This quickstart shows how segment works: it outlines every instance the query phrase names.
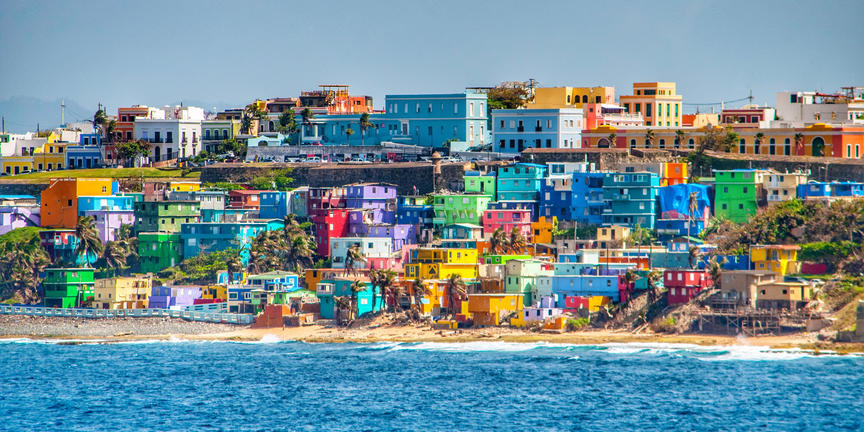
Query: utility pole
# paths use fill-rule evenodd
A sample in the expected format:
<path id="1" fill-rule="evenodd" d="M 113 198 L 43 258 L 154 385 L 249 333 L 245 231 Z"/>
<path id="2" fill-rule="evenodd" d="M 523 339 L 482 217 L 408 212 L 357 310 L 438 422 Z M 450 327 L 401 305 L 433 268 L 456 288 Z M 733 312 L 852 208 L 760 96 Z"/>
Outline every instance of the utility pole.
<path id="1" fill-rule="evenodd" d="M 61 127 L 64 126 L 65 126 L 65 100 L 61 99 Z"/>
<path id="2" fill-rule="evenodd" d="M 0 117 L 1 119 L 2 117 L 2 132 L 5 133 L 5 116 L 4 116 Z"/>
<path id="3" fill-rule="evenodd" d="M 749 95 L 748 97 L 749 101 L 749 105 L 752 105 L 753 101 L 752 89 L 750 89 Z"/>

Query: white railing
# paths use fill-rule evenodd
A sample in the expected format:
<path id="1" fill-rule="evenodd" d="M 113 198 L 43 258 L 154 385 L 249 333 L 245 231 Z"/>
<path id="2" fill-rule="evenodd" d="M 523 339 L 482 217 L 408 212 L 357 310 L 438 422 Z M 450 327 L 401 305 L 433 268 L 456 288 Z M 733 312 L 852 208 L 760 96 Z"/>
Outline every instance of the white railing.
<path id="1" fill-rule="evenodd" d="M 51 317 L 100 318 L 115 318 L 130 317 L 134 318 L 161 317 L 179 318 L 189 321 L 233 324 L 242 325 L 249 325 L 255 320 L 251 314 L 240 314 L 208 311 L 155 309 L 122 309 L 112 310 L 83 308 L 67 309 L 29 306 L 0 305 L 0 314 Z"/>

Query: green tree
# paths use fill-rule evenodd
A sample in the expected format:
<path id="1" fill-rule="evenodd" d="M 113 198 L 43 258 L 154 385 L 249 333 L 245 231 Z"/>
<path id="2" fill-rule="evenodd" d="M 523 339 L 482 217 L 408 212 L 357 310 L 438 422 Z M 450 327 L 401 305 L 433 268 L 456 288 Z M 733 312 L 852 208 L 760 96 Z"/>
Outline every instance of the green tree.
<path id="1" fill-rule="evenodd" d="M 296 114 L 292 107 L 280 114 L 279 120 L 280 130 L 283 134 L 292 135 L 297 132 L 298 126 L 296 120 Z"/>
<path id="2" fill-rule="evenodd" d="M 369 128 L 375 126 L 370 120 L 369 113 L 365 112 L 361 114 L 359 122 L 359 126 L 361 134 L 361 146 L 365 146 L 365 136 L 366 132 Z"/>
<path id="3" fill-rule="evenodd" d="M 680 148 L 684 146 L 685 138 L 685 132 L 679 129 L 675 131 L 676 139 L 675 147 L 676 149 Z"/>
<path id="4" fill-rule="evenodd" d="M 608 142 L 609 140 L 609 144 L 610 148 L 615 148 L 616 146 L 616 142 L 617 136 L 615 133 L 610 133 L 607 137 Z"/>
<path id="5" fill-rule="evenodd" d="M 75 254 L 82 259 L 84 267 L 89 267 L 91 260 L 95 260 L 104 251 L 104 246 L 97 232 L 94 219 L 90 216 L 84 216 L 78 218 L 77 224 L 75 229 L 75 233 L 78 243 L 75 249 Z"/>
<path id="6" fill-rule="evenodd" d="M 522 82 L 503 82 L 497 86 L 487 91 L 488 110 L 499 109 L 515 109 L 523 107 L 531 97 L 531 93 L 527 84 Z"/>
<path id="7" fill-rule="evenodd" d="M 355 132 L 351 127 L 347 128 L 345 132 L 346 134 L 346 144 L 350 145 L 350 138 Z"/>
<path id="8" fill-rule="evenodd" d="M 345 273 L 354 275 L 356 272 L 355 265 L 359 262 L 364 262 L 366 261 L 359 244 L 355 244 L 350 247 L 346 252 L 345 263 Z"/>
<path id="9" fill-rule="evenodd" d="M 41 295 L 38 288 L 41 280 L 40 275 L 50 263 L 47 252 L 42 248 L 38 234 L 40 229 L 36 227 L 26 227 L 14 229 L 0 236 L 0 300 L 6 300 L 28 304 L 38 304 L 41 300 Z"/>
<path id="10" fill-rule="evenodd" d="M 646 133 L 645 134 L 645 147 L 648 148 L 653 148 L 654 145 L 655 135 L 654 131 L 651 129 L 647 129 Z"/>
<path id="11" fill-rule="evenodd" d="M 128 250 L 127 246 L 120 242 L 114 241 L 109 241 L 105 246 L 102 254 L 102 258 L 107 268 L 111 269 L 114 276 L 116 276 L 117 269 L 125 267 L 128 256 Z"/>
<path id="12" fill-rule="evenodd" d="M 493 233 L 490 238 L 489 243 L 489 251 L 494 254 L 500 254 L 505 252 L 509 247 L 508 240 L 507 236 L 501 228 L 497 228 Z"/>
<path id="13" fill-rule="evenodd" d="M 124 166 L 127 162 L 132 161 L 132 166 L 138 166 L 138 157 L 145 157 L 150 155 L 151 143 L 141 140 L 136 141 L 132 141 L 117 143 L 115 147 L 116 154 L 124 161 Z"/>

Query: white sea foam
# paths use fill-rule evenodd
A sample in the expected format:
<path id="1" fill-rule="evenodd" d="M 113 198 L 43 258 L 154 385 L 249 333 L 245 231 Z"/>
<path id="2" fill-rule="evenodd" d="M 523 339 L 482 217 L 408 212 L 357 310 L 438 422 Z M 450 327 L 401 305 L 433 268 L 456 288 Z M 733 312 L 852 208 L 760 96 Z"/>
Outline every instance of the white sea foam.
<path id="1" fill-rule="evenodd" d="M 474 352 L 483 351 L 506 352 L 513 352 L 526 351 L 541 347 L 548 347 L 551 345 L 543 342 L 531 343 L 505 342 L 497 341 L 476 341 L 474 342 L 433 342 L 411 343 L 397 344 L 388 350 L 394 351 L 411 350 L 430 351 L 453 352 Z"/>

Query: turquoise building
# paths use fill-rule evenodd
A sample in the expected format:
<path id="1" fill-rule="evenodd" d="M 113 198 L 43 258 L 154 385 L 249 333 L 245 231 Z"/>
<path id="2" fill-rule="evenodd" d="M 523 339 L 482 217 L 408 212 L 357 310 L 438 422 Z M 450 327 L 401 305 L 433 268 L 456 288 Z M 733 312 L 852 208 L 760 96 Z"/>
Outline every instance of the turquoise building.
<path id="1" fill-rule="evenodd" d="M 255 237 L 262 232 L 284 228 L 284 221 L 274 219 L 272 220 L 261 220 L 230 222 L 186 223 L 182 225 L 180 235 L 183 247 L 183 256 L 187 258 L 196 256 L 200 253 L 207 253 L 219 251 L 231 248 L 240 248 L 244 264 L 248 261 L 250 244 Z"/>
<path id="2" fill-rule="evenodd" d="M 660 180 L 658 174 L 649 172 L 630 172 L 626 173 L 605 173 L 603 181 L 603 199 L 608 203 L 603 213 L 603 223 L 609 225 L 620 225 L 634 228 L 637 224 L 644 228 L 652 230 L 655 228 L 656 212 L 656 205 Z"/>
<path id="3" fill-rule="evenodd" d="M 499 169 L 497 177 L 497 201 L 532 201 L 539 202 L 541 189 L 546 176 L 547 168 L 545 165 L 526 163 L 515 163 L 515 164 Z"/>
<path id="4" fill-rule="evenodd" d="M 467 91 L 463 93 L 442 94 L 386 95 L 385 100 L 385 118 L 396 123 L 396 128 L 390 139 L 398 143 L 419 145 L 425 147 L 442 147 L 449 141 L 469 147 L 488 144 L 492 137 L 487 128 L 487 97 L 485 93 Z"/>
<path id="5" fill-rule="evenodd" d="M 336 307 L 335 300 L 336 297 L 352 297 L 351 286 L 355 281 L 347 278 L 338 278 L 340 279 L 325 280 L 318 284 L 316 288 L 316 294 L 320 302 L 320 316 L 324 319 L 334 319 Z M 359 317 L 371 312 L 375 312 L 384 308 L 384 300 L 380 294 L 380 290 L 377 286 L 373 288 L 369 282 L 363 282 L 366 286 L 366 290 L 356 293 L 357 303 L 357 316 Z M 378 291 L 373 305 L 373 289 Z"/>

